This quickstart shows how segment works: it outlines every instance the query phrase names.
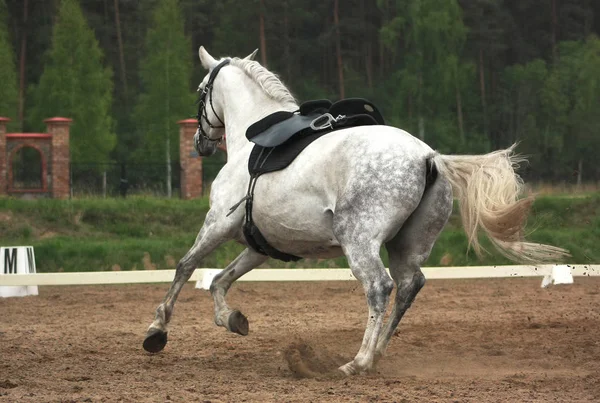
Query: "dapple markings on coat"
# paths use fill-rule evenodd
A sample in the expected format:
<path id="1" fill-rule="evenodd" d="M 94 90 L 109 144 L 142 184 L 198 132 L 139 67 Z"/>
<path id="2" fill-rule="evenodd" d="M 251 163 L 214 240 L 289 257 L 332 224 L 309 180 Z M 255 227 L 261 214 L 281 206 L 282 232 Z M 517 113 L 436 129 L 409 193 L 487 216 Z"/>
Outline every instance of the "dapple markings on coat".
<path id="1" fill-rule="evenodd" d="M 284 170 L 261 176 L 256 185 L 253 211 L 254 221 L 271 245 L 283 252 L 309 258 L 330 258 L 345 254 L 354 275 L 361 283 L 365 291 L 369 312 L 362 343 L 354 359 L 338 368 L 347 375 L 372 371 L 384 353 L 395 329 L 426 281 L 420 269 L 451 214 L 453 194 L 459 199 L 464 227 L 476 252 L 481 251 L 476 233 L 481 228 L 502 252 L 514 260 L 534 262 L 559 258 L 568 253 L 562 249 L 523 241 L 523 226 L 532 198 L 517 200 L 522 184 L 513 168 L 518 161 L 511 148 L 479 156 L 448 156 L 437 153 L 424 143 L 402 130 L 387 126 L 365 126 L 336 131 L 313 142 Z M 223 243 L 232 239 L 245 244 L 242 232 L 244 209 L 240 208 L 227 217 L 230 208 L 245 196 L 250 177 L 247 168 L 248 157 L 253 146 L 245 137 L 245 130 L 254 122 L 276 111 L 299 109 L 294 98 L 277 77 L 252 59 L 252 55 L 244 59 L 233 58 L 215 77 L 205 117 L 211 122 L 224 121 L 225 128 L 211 128 L 203 118 L 195 137 L 200 155 L 211 155 L 226 131 L 228 159 L 212 186 L 210 196 L 211 207 L 194 244 L 178 264 L 175 277 L 148 330 L 143 346 L 149 352 L 160 352 L 167 344 L 167 328 L 177 298 L 184 284 L 206 256 Z M 226 301 L 226 294 L 233 282 L 265 261 L 267 257 L 247 248 L 214 279 L 210 289 L 214 300 L 215 324 L 242 335 L 248 334 L 248 321 L 239 310 L 230 308 Z M 201 46 L 199 54 L 202 65 L 210 72 L 219 63 Z M 380 258 L 380 249 L 383 244 L 389 252 L 391 279 Z M 384 317 L 395 282 L 397 290 L 389 321 L 384 326 Z M 426 186 L 427 167 L 438 172 L 434 181 Z M 208 74 L 199 87 L 203 90 L 208 80 Z"/>

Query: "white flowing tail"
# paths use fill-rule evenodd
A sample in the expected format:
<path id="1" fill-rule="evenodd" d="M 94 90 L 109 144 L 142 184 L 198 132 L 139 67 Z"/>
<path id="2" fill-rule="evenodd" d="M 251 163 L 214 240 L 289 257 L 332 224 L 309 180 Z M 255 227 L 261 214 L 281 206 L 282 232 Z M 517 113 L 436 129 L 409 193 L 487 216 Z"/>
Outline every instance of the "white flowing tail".
<path id="1" fill-rule="evenodd" d="M 535 263 L 559 260 L 569 255 L 567 250 L 553 246 L 528 242 L 524 241 L 524 226 L 530 208 L 533 202 L 533 196 L 518 200 L 524 182 L 516 173 L 515 168 L 526 159 L 516 156 L 513 152 L 515 145 L 510 148 L 482 155 L 473 155 L 457 156 L 436 154 L 432 159 L 439 173 L 445 177 L 452 185 L 455 198 L 459 201 L 463 227 L 468 236 L 470 245 L 479 256 L 482 250 L 478 237 L 478 230 L 482 229 L 500 252 L 513 261 Z"/>

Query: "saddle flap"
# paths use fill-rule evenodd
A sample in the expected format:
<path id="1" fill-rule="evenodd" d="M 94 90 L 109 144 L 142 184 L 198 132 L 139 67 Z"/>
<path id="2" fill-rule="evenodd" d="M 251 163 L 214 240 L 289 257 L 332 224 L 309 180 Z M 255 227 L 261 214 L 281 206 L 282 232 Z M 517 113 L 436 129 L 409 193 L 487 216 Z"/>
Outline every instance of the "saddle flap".
<path id="1" fill-rule="evenodd" d="M 269 128 L 274 125 L 288 119 L 294 115 L 292 112 L 284 111 L 279 111 L 265 117 L 249 126 L 246 132 L 246 136 L 248 140 L 253 141 L 253 138 L 262 133 Z"/>
<path id="2" fill-rule="evenodd" d="M 329 110 L 330 114 L 335 117 L 339 115 L 351 116 L 356 115 L 370 115 L 378 125 L 385 125 L 385 121 L 382 115 L 376 106 L 371 102 L 365 99 L 359 98 L 347 98 L 334 103 Z"/>
<path id="3" fill-rule="evenodd" d="M 301 115 L 320 114 L 327 113 L 332 105 L 332 101 L 325 99 L 321 99 L 319 100 L 310 100 L 305 102 L 301 104 L 299 110 Z"/>
<path id="4" fill-rule="evenodd" d="M 265 147 L 274 147 L 284 143 L 297 133 L 305 129 L 310 127 L 310 123 L 314 120 L 315 116 L 307 116 L 297 115 L 290 112 L 284 112 L 291 115 L 287 119 L 281 120 L 277 123 L 271 125 L 260 133 L 256 134 L 252 137 L 249 137 L 249 133 L 251 128 L 262 121 L 256 123 L 249 127 L 247 134 L 248 139 L 258 145 Z M 276 112 L 274 115 L 283 112 Z"/>

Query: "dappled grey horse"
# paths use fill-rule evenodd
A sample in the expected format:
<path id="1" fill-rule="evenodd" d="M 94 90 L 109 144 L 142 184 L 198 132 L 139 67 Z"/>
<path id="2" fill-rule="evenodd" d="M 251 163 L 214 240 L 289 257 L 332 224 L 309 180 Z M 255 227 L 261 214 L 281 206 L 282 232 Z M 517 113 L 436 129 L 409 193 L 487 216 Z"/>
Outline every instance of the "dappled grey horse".
<path id="1" fill-rule="evenodd" d="M 451 214 L 454 195 L 460 203 L 462 220 L 470 245 L 479 253 L 478 231 L 482 230 L 502 253 L 515 261 L 536 262 L 561 258 L 567 251 L 551 246 L 524 242 L 523 227 L 532 198 L 517 200 L 522 184 L 513 167 L 519 161 L 513 154 L 513 148 L 475 156 L 443 156 L 405 131 L 389 126 L 373 125 L 337 130 L 314 141 L 286 169 L 263 176 L 256 183 L 253 211 L 254 222 L 271 245 L 283 252 L 306 258 L 330 258 L 345 255 L 353 274 L 364 287 L 369 311 L 362 344 L 354 359 L 340 368 L 346 375 L 372 371 L 404 314 L 426 281 L 420 269 Z M 209 72 L 198 89 L 205 95 L 195 139 L 200 156 L 212 155 L 226 133 L 227 161 L 212 185 L 210 196 L 211 207 L 192 247 L 177 265 L 175 277 L 148 330 L 143 346 L 149 352 L 160 352 L 167 344 L 167 326 L 172 316 L 175 302 L 183 286 L 205 257 L 221 244 L 232 239 L 246 245 L 242 230 L 245 211 L 241 208 L 228 215 L 231 207 L 245 197 L 249 182 L 248 161 L 253 145 L 245 137 L 246 130 L 254 122 L 277 111 L 297 111 L 298 106 L 293 96 L 277 77 L 252 59 L 256 52 L 244 59 L 232 58 L 214 74 L 209 74 L 220 64 L 201 46 L 199 53 L 201 63 Z M 248 334 L 248 321 L 240 311 L 229 307 L 224 298 L 232 283 L 268 258 L 248 247 L 213 280 L 210 290 L 213 298 L 216 324 L 241 335 Z M 386 324 L 383 318 L 395 284 L 397 288 L 392 312 Z M 383 244 L 389 253 L 389 276 L 379 256 Z"/>

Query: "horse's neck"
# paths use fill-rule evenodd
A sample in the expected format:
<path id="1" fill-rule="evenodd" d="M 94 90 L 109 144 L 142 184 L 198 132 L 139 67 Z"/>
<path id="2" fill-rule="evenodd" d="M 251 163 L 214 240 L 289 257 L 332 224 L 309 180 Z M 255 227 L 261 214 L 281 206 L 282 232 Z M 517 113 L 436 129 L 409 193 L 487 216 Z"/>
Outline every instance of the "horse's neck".
<path id="1" fill-rule="evenodd" d="M 249 126 L 255 122 L 277 111 L 285 110 L 290 111 L 298 110 L 298 105 L 291 103 L 283 103 L 272 99 L 255 83 L 248 78 L 238 79 L 228 81 L 228 88 L 222 93 L 226 94 L 222 101 L 225 119 L 226 133 L 226 143 L 228 155 L 232 155 L 239 152 L 249 152 L 249 142 L 246 137 L 246 131 Z"/>

